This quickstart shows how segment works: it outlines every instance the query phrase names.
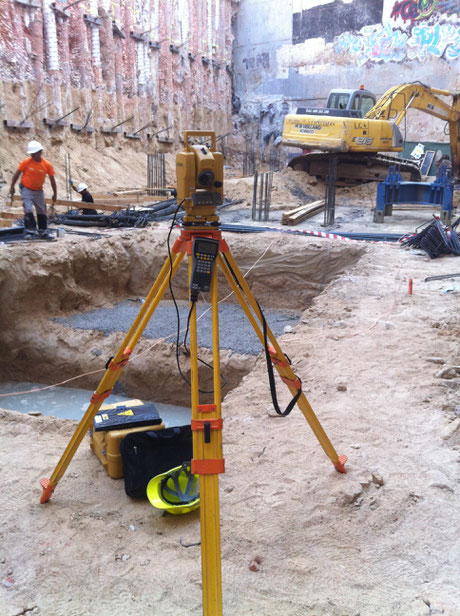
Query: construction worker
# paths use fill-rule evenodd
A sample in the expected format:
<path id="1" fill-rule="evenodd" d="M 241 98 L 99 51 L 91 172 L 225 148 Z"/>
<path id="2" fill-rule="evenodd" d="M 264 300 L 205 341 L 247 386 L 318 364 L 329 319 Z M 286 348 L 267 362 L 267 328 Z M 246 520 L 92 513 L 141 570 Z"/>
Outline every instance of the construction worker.
<path id="1" fill-rule="evenodd" d="M 84 183 L 80 182 L 76 188 L 73 181 L 69 179 L 69 183 L 73 190 L 77 192 L 81 195 L 82 202 L 89 203 L 94 203 L 94 200 L 91 194 L 88 190 L 88 186 Z M 88 208 L 85 206 L 83 206 L 78 208 L 78 209 L 82 210 L 83 215 L 97 215 L 98 213 L 96 209 Z"/>
<path id="2" fill-rule="evenodd" d="M 22 173 L 20 188 L 24 211 L 24 221 L 25 239 L 31 239 L 37 235 L 37 226 L 33 210 L 35 206 L 37 216 L 38 228 L 38 237 L 44 239 L 50 239 L 51 235 L 48 230 L 47 225 L 47 213 L 43 187 L 47 175 L 49 176 L 51 185 L 53 191 L 52 200 L 53 207 L 57 197 L 57 190 L 55 178 L 55 172 L 52 165 L 42 157 L 43 147 L 39 142 L 34 140 L 30 142 L 27 147 L 27 153 L 29 157 L 23 160 L 19 165 L 12 179 L 10 190 L 10 197 L 14 195 L 16 182 Z"/>

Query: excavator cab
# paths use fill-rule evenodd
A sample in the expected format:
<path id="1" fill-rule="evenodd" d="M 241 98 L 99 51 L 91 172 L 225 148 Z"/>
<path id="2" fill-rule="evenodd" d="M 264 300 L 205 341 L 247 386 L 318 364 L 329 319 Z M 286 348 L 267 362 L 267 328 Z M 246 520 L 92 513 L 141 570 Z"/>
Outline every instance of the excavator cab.
<path id="1" fill-rule="evenodd" d="M 326 106 L 327 109 L 350 110 L 361 112 L 359 116 L 363 117 L 376 104 L 376 96 L 371 92 L 362 88 L 355 90 L 348 89 L 344 90 L 338 89 L 333 89 L 329 94 Z"/>
<path id="2" fill-rule="evenodd" d="M 364 117 L 376 103 L 376 98 L 373 93 L 361 87 L 359 90 L 347 89 L 334 89 L 330 91 L 325 108 L 299 107 L 296 112 L 299 115 L 324 115 L 337 117 L 360 118 Z"/>

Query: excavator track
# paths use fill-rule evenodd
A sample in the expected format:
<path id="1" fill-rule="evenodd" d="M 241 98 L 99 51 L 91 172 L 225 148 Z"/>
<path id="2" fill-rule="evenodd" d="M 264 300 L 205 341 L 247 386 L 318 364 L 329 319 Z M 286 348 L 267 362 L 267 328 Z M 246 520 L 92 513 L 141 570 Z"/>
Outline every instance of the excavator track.
<path id="1" fill-rule="evenodd" d="M 400 158 L 386 154 L 371 154 L 316 152 L 312 152 L 294 158 L 290 161 L 288 166 L 295 170 L 302 170 L 313 176 L 325 181 L 329 171 L 329 161 L 331 156 L 336 156 L 338 160 L 336 176 L 337 177 L 336 186 L 351 186 L 376 181 L 383 181 L 386 177 L 390 166 L 398 166 L 400 170 L 403 180 L 420 181 L 421 177 L 420 169 L 417 163 L 411 160 Z"/>

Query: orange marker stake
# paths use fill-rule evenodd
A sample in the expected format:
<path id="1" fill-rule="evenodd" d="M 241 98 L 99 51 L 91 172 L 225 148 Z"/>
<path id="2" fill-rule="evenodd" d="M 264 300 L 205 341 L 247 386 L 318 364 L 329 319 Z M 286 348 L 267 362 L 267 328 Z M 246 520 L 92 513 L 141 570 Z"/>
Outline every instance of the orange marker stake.
<path id="1" fill-rule="evenodd" d="M 413 291 L 413 280 L 411 277 L 409 280 L 409 295 L 412 295 Z"/>

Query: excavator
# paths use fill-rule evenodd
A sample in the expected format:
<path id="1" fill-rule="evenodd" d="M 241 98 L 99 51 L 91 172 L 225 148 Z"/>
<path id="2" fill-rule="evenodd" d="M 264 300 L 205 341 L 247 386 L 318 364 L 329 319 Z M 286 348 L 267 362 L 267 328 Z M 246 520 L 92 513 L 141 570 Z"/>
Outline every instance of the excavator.
<path id="1" fill-rule="evenodd" d="M 288 163 L 295 170 L 302 170 L 321 179 L 326 179 L 329 172 L 329 161 L 333 155 L 337 160 L 336 181 L 337 186 L 384 180 L 391 165 L 398 165 L 403 179 L 421 180 L 420 169 L 416 161 L 400 158 L 387 153 L 403 152 L 404 140 L 400 127 L 409 109 L 414 108 L 446 121 L 449 128 L 453 178 L 460 182 L 460 94 L 453 94 L 448 91 L 429 87 L 419 82 L 398 85 L 391 88 L 376 102 L 373 94 L 366 90 L 332 90 L 325 109 L 299 108 L 296 113 L 285 116 L 281 144 L 300 148 L 304 151 Z M 453 97 L 450 104 L 439 97 Z"/>

